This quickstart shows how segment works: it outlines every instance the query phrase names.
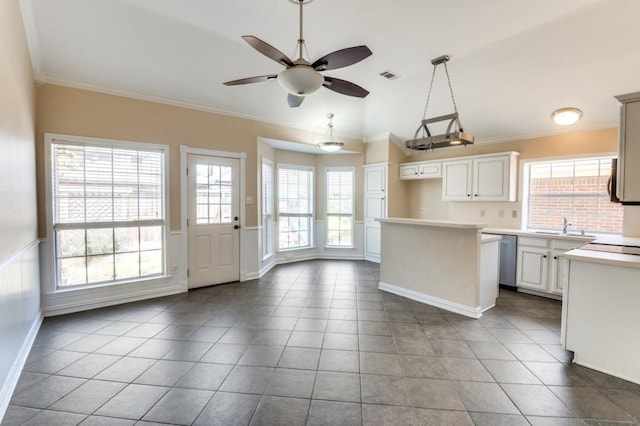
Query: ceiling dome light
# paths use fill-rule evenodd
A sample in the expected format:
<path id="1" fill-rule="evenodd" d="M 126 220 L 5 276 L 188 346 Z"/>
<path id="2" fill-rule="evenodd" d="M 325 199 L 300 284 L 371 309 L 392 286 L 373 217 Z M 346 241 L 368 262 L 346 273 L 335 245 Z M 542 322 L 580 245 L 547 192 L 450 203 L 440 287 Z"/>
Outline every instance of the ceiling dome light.
<path id="1" fill-rule="evenodd" d="M 551 118 L 556 124 L 565 126 L 567 125 L 571 125 L 579 121 L 582 115 L 582 111 L 577 108 L 570 107 L 568 108 L 562 108 L 555 111 L 551 114 Z"/>
<path id="2" fill-rule="evenodd" d="M 277 80 L 281 87 L 288 92 L 294 95 L 303 96 L 316 92 L 323 84 L 324 80 L 324 76 L 312 68 L 308 65 L 300 64 L 296 64 L 295 66 L 284 70 L 277 75 Z"/>
<path id="3" fill-rule="evenodd" d="M 333 135 L 333 128 L 332 119 L 335 115 L 331 112 L 327 117 L 329 118 L 329 122 L 327 126 L 328 128 L 328 132 L 329 136 L 328 141 L 322 142 L 317 145 L 322 149 L 327 152 L 335 152 L 341 149 L 345 144 L 336 140 Z"/>

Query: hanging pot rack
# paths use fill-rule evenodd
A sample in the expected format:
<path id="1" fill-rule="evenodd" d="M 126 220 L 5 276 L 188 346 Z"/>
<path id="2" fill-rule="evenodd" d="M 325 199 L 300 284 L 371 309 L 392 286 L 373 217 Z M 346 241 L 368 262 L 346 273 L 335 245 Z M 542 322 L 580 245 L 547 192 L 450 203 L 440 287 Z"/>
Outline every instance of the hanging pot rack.
<path id="1" fill-rule="evenodd" d="M 433 70 L 422 120 L 412 139 L 406 141 L 405 146 L 410 149 L 417 150 L 425 150 L 453 146 L 474 144 L 474 136 L 468 133 L 464 132 L 459 116 L 455 100 L 447 67 L 447 63 L 450 59 L 448 55 L 443 55 L 432 60 Z M 436 70 L 440 64 L 444 65 L 446 75 L 454 108 L 454 113 L 430 118 L 426 118 L 427 109 L 428 107 Z M 430 124 L 448 121 L 449 121 L 445 134 L 433 135 L 429 127 Z M 419 138 L 421 131 L 424 136 Z"/>

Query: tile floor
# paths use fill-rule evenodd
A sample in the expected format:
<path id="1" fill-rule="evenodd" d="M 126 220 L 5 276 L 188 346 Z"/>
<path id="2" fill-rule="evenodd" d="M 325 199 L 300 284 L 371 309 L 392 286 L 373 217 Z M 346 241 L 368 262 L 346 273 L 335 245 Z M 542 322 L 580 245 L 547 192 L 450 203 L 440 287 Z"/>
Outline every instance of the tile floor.
<path id="1" fill-rule="evenodd" d="M 176 424 L 190 425 L 282 424 L 505 425 L 590 425 L 635 424 L 640 420 L 640 386 L 571 364 L 571 355 L 559 346 L 560 302 L 501 290 L 498 305 L 479 320 L 469 319 L 377 290 L 378 264 L 352 261 L 312 261 L 276 267 L 260 280 L 206 288 L 179 295 L 45 319 L 2 424 L 91 425 Z"/>

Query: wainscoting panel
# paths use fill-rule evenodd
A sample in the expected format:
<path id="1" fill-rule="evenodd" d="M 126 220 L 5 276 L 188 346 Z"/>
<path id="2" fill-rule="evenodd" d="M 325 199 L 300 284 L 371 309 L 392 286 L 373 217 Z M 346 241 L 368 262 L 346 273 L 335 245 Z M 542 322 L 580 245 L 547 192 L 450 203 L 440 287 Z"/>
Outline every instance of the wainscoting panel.
<path id="1" fill-rule="evenodd" d="M 8 404 L 42 320 L 40 309 L 39 256 L 39 240 L 35 240 L 20 251 L 5 259 L 0 261 L 0 413 L 1 420 L 7 408 Z"/>

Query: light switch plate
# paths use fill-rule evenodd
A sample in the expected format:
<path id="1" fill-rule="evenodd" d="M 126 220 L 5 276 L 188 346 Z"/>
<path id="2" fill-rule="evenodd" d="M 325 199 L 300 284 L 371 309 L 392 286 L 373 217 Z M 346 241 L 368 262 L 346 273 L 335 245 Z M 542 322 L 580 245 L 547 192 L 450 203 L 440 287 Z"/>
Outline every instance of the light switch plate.
<path id="1" fill-rule="evenodd" d="M 252 205 L 253 203 L 253 197 L 249 196 L 248 195 L 245 199 L 245 204 L 248 205 Z"/>

